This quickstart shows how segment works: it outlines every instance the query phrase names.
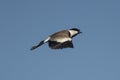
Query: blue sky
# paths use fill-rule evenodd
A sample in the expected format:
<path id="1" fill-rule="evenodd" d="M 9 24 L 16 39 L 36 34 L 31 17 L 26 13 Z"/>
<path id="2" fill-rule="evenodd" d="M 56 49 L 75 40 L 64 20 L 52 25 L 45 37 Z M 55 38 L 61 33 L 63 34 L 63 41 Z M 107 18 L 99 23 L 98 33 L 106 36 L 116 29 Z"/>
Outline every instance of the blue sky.
<path id="1" fill-rule="evenodd" d="M 0 3 L 0 80 L 120 80 L 120 23 L 120 0 L 1 0 Z M 55 32 L 60 30 L 74 28 L 73 27 L 80 28 L 83 34 L 76 36 L 73 41 L 75 47 L 74 49 L 52 50 L 46 44 L 42 46 L 34 51 L 30 51 L 30 48 L 49 36 L 51 34 Z"/>

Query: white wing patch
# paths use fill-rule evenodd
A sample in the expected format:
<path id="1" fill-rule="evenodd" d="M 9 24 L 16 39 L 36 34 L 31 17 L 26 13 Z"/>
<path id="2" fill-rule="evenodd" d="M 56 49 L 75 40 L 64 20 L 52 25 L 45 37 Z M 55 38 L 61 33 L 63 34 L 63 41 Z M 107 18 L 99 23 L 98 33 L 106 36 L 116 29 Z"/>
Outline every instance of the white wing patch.
<path id="1" fill-rule="evenodd" d="M 62 43 L 68 41 L 72 41 L 72 39 L 70 38 L 61 38 L 57 39 L 57 38 L 53 41 L 56 41 Z"/>

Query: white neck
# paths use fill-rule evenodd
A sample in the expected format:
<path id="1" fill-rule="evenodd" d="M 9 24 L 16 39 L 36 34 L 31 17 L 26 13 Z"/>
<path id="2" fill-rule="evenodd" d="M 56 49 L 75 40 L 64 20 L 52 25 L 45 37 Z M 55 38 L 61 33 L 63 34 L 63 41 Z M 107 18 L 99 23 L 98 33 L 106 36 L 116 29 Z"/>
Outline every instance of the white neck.
<path id="1" fill-rule="evenodd" d="M 78 34 L 78 31 L 73 30 L 69 30 L 71 37 L 75 35 L 76 34 Z"/>

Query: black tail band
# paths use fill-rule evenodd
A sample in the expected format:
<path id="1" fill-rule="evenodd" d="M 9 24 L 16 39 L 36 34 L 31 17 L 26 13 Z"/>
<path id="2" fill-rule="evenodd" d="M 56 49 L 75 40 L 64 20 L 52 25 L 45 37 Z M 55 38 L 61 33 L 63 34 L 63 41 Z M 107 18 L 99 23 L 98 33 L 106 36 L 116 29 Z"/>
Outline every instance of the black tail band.
<path id="1" fill-rule="evenodd" d="M 30 50 L 33 50 L 44 44 L 44 41 L 42 41 L 37 45 L 32 47 Z"/>

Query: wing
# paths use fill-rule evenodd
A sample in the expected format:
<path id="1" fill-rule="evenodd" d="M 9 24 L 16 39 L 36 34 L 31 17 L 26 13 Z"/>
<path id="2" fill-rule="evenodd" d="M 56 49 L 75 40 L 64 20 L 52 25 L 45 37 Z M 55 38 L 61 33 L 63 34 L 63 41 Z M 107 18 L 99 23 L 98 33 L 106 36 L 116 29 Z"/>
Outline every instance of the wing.
<path id="1" fill-rule="evenodd" d="M 52 49 L 58 49 L 69 48 L 73 48 L 73 46 L 72 41 L 67 41 L 62 43 L 54 41 L 49 41 L 49 47 Z"/>

